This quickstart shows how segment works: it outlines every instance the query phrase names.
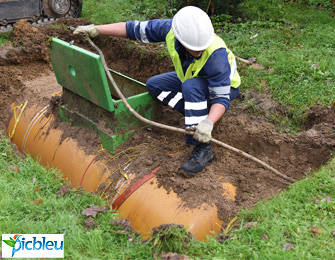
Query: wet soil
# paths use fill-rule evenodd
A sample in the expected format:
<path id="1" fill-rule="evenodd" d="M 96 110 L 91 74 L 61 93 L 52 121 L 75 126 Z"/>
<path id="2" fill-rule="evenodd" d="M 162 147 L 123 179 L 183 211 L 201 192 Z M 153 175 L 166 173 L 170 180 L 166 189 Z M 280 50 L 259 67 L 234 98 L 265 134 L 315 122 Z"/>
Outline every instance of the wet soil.
<path id="1" fill-rule="evenodd" d="M 157 176 L 159 184 L 167 190 L 172 190 L 190 207 L 198 207 L 205 203 L 217 205 L 219 211 L 219 217 L 225 220 L 229 219 L 241 209 L 253 207 L 257 201 L 270 199 L 283 190 L 289 187 L 290 183 L 249 159 L 213 143 L 216 159 L 201 172 L 193 177 L 187 177 L 178 170 L 181 165 L 189 156 L 193 148 L 185 144 L 183 135 L 155 127 L 151 129 L 140 129 L 118 149 L 127 153 L 126 159 L 120 158 L 120 160 L 128 160 L 131 156 L 131 163 L 128 170 L 139 176 L 149 173 L 158 167 Z M 302 179 L 312 171 L 317 169 L 328 161 L 335 146 L 335 107 L 331 104 L 326 108 L 311 107 L 306 118 L 303 131 L 294 135 L 279 132 L 277 128 L 260 115 L 255 115 L 239 98 L 232 102 L 231 108 L 215 126 L 213 133 L 214 138 L 239 149 L 265 162 L 284 174 L 296 180 Z M 61 19 L 53 24 L 37 27 L 33 27 L 23 20 L 15 24 L 11 37 L 12 41 L 0 47 L 0 129 L 6 131 L 6 125 L 11 115 L 10 108 L 12 103 L 20 104 L 29 99 L 29 104 L 47 104 L 51 102 L 55 108 L 61 101 L 61 97 L 53 100 L 50 97 L 52 93 L 62 91 L 55 78 L 48 56 L 48 38 L 53 37 L 69 42 L 74 40 L 74 44 L 92 51 L 88 43 L 73 35 L 69 27 L 91 23 L 86 19 Z M 163 55 L 166 47 L 155 44 L 132 43 L 127 40 L 101 36 L 94 42 L 103 52 L 109 67 L 139 81 L 144 82 L 153 75 L 174 70 L 169 58 Z M 82 130 L 59 121 L 54 127 L 63 129 L 67 137 L 76 138 L 79 144 L 87 149 L 95 149 L 99 144 L 99 139 L 95 133 L 89 130 Z M 268 113 L 284 111 L 267 95 L 244 93 L 242 85 L 241 95 L 254 101 L 256 106 Z M 183 116 L 166 106 L 160 105 L 161 113 L 157 120 L 162 123 L 183 128 Z M 233 184 L 236 188 L 235 200 L 229 199 L 224 195 L 228 192 L 221 182 Z M 244 64 L 240 64 L 240 70 L 249 69 Z M 272 105 L 267 107 L 270 99 Z"/>

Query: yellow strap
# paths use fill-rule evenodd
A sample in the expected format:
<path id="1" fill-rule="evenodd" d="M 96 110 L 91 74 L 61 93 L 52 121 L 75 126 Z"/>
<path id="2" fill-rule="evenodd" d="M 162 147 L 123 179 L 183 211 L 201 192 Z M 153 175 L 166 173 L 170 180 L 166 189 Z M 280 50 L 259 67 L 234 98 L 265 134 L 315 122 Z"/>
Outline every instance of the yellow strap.
<path id="1" fill-rule="evenodd" d="M 121 176 L 122 174 L 123 176 L 126 180 L 128 180 L 129 177 L 128 176 L 124 171 L 120 169 Z"/>
<path id="2" fill-rule="evenodd" d="M 235 216 L 229 223 L 227 226 L 226 230 L 225 231 L 226 234 L 230 231 L 231 227 L 232 224 L 237 220 L 237 216 Z"/>
<path id="3" fill-rule="evenodd" d="M 15 123 L 12 131 L 10 135 L 8 136 L 11 138 L 13 137 L 15 133 L 16 127 L 25 108 L 27 104 L 28 101 L 26 101 L 22 106 L 22 104 L 19 106 L 15 106 L 14 109 L 14 115 Z M 16 110 L 19 109 L 20 109 L 20 112 L 18 116 L 17 117 Z"/>

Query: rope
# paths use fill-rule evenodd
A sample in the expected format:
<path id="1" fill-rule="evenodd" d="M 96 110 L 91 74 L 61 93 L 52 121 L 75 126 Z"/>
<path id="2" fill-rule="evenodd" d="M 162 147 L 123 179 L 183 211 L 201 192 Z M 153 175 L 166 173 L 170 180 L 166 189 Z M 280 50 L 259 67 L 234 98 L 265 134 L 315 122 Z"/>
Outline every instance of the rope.
<path id="1" fill-rule="evenodd" d="M 14 115 L 15 123 L 11 133 L 9 137 L 10 137 L 11 140 L 13 136 L 14 136 L 17 125 L 27 104 L 28 102 L 27 100 L 24 104 L 23 106 L 22 104 L 19 106 L 15 106 L 14 109 Z M 19 109 L 20 109 L 20 112 L 18 117 L 17 118 L 16 110 Z"/>
<path id="2" fill-rule="evenodd" d="M 104 55 L 102 52 L 93 42 L 87 35 L 86 38 L 91 45 L 99 54 L 101 58 L 102 63 L 106 73 L 114 88 L 118 95 L 122 100 L 125 105 L 129 110 L 136 118 L 149 125 L 152 125 L 164 129 L 185 134 L 193 135 L 194 133 L 193 131 L 189 131 L 171 126 L 166 125 L 156 122 L 147 119 L 136 112 L 129 104 L 117 85 L 112 76 L 109 70 L 105 60 Z M 211 141 L 227 149 L 235 152 L 261 165 L 267 169 L 271 171 L 278 176 L 286 180 L 291 182 L 295 182 L 295 180 L 281 173 L 264 162 L 238 149 L 228 145 L 213 138 L 211 138 Z"/>

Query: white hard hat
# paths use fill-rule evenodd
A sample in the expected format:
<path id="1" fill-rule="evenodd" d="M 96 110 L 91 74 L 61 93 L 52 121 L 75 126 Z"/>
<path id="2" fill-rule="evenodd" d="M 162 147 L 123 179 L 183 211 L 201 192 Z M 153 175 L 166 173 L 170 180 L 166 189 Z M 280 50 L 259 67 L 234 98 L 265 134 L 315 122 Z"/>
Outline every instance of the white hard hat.
<path id="1" fill-rule="evenodd" d="M 204 11 L 197 7 L 192 6 L 188 6 L 181 9 L 177 12 L 173 18 L 172 23 L 172 29 L 175 36 L 182 45 L 188 49 L 195 51 L 201 51 L 206 49 L 212 44 L 214 37 L 214 29 L 212 25 L 211 21 L 208 15 Z"/>

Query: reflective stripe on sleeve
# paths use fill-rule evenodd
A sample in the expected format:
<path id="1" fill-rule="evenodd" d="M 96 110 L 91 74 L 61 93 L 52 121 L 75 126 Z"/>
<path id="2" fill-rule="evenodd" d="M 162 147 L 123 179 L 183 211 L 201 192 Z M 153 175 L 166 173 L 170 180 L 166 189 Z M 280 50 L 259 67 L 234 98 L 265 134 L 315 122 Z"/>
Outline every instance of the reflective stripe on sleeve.
<path id="1" fill-rule="evenodd" d="M 141 41 L 145 43 L 149 43 L 149 42 L 147 38 L 145 30 L 148 23 L 148 21 L 144 21 L 146 22 L 140 22 L 140 29 Z"/>
<path id="2" fill-rule="evenodd" d="M 230 80 L 232 80 L 234 76 L 236 71 L 237 71 L 237 64 L 235 58 L 233 61 L 233 65 L 232 63 L 231 68 Z"/>
<path id="3" fill-rule="evenodd" d="M 230 85 L 228 86 L 223 86 L 209 87 L 210 95 L 210 99 L 219 98 L 221 97 L 226 98 L 229 100 L 230 98 Z"/>
<path id="4" fill-rule="evenodd" d="M 208 115 L 203 115 L 205 116 L 200 116 L 196 117 L 196 116 L 189 117 L 185 117 L 185 125 L 189 126 L 192 125 L 196 125 L 200 123 L 202 121 L 206 119 Z"/>
<path id="5" fill-rule="evenodd" d="M 140 21 L 135 20 L 134 23 L 134 35 L 137 41 L 138 40 L 140 40 L 137 38 L 136 31 L 136 27 L 138 26 L 139 22 Z"/>

